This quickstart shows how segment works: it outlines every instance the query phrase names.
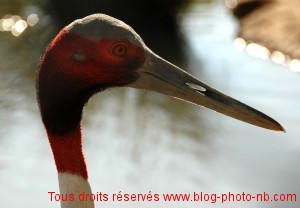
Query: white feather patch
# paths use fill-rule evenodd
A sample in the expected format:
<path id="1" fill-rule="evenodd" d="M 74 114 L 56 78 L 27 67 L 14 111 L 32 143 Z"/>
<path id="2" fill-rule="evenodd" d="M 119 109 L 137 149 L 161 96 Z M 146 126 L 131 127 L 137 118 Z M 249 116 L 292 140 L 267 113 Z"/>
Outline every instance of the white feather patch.
<path id="1" fill-rule="evenodd" d="M 78 196 L 84 192 L 84 194 L 91 194 L 91 188 L 89 182 L 82 177 L 81 176 L 67 173 L 58 173 L 59 186 L 60 190 L 60 194 L 69 195 L 70 197 L 73 193 L 73 201 L 71 196 L 68 201 L 63 201 L 61 199 L 61 208 L 94 208 L 94 204 L 91 200 L 85 201 L 80 201 Z"/>

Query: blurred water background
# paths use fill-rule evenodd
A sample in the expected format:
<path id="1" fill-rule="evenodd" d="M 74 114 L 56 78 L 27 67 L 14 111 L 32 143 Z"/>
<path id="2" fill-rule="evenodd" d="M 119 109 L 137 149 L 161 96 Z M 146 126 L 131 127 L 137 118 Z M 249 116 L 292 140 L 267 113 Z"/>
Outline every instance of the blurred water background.
<path id="1" fill-rule="evenodd" d="M 165 23 L 174 27 L 171 31 L 172 37 L 166 32 L 148 24 L 137 26 L 142 36 L 151 32 L 145 39 L 146 44 L 160 55 L 175 63 L 210 85 L 235 98 L 269 115 L 281 123 L 288 133 L 274 132 L 252 126 L 196 106 L 158 94 L 130 89 L 113 89 L 93 97 L 85 108 L 83 122 L 84 148 L 93 192 L 117 193 L 120 191 L 134 193 L 189 193 L 197 192 L 220 193 L 300 193 L 300 142 L 299 138 L 300 108 L 300 75 L 283 66 L 275 64 L 271 61 L 254 58 L 238 50 L 233 47 L 237 32 L 237 23 L 221 0 L 195 0 L 182 5 L 173 22 Z M 0 5 L 0 97 L 0 207 L 46 208 L 59 207 L 59 202 L 50 202 L 48 191 L 58 192 L 57 175 L 52 155 L 40 117 L 35 94 L 35 78 L 40 58 L 46 46 L 59 30 L 63 21 L 59 22 L 58 8 L 48 6 L 57 2 L 36 0 L 22 1 L 15 0 L 5 1 L 1 0 Z M 299 207 L 299 198 L 297 202 L 253 202 L 220 204 L 183 202 L 179 203 L 96 203 L 96 207 L 196 207 Z M 138 22 L 143 23 L 142 16 Z"/>

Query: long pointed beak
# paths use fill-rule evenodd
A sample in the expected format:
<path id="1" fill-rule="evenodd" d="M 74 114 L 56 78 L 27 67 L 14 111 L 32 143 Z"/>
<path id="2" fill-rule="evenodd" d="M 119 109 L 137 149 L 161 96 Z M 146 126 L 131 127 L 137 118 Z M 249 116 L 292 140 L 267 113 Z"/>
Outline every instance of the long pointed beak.
<path id="1" fill-rule="evenodd" d="M 148 49 L 148 51 L 144 65 L 137 72 L 139 77 L 135 82 L 128 85 L 130 87 L 158 92 L 164 94 L 189 102 L 206 107 L 218 112 L 245 122 L 254 125 L 268 129 L 278 131 L 285 131 L 281 125 L 273 119 L 266 115 L 232 98 L 212 88 L 176 66 L 168 62 L 155 54 Z"/>

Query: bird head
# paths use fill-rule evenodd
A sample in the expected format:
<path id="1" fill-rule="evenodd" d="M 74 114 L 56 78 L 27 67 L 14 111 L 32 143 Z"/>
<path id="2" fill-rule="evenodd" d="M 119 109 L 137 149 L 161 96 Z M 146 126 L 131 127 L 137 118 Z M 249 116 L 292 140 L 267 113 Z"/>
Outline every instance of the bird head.
<path id="1" fill-rule="evenodd" d="M 206 84 L 155 54 L 147 47 L 140 36 L 129 26 L 123 22 L 112 17 L 102 14 L 95 14 L 75 21 L 61 30 L 48 47 L 41 61 L 37 82 L 38 96 L 43 122 L 48 130 L 55 134 L 63 134 L 72 130 L 80 123 L 83 106 L 92 94 L 113 87 L 124 86 L 154 91 L 174 97 L 199 105 L 203 106 L 248 123 L 273 130 L 283 130 L 279 123 L 264 114 L 212 88 Z"/>

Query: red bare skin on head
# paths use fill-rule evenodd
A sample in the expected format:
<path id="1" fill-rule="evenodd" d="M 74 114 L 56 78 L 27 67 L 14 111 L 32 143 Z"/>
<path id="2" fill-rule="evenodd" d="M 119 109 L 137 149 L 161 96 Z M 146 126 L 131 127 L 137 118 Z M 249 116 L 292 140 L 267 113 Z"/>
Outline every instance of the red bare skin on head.
<path id="1" fill-rule="evenodd" d="M 82 110 L 84 104 L 89 98 L 94 93 L 112 86 L 123 86 L 136 80 L 137 76 L 135 72 L 144 63 L 145 57 L 143 48 L 137 46 L 126 40 L 110 40 L 106 39 L 95 41 L 88 40 L 76 34 L 73 34 L 64 28 L 56 37 L 48 47 L 41 61 L 37 83 L 39 103 L 43 121 L 45 125 L 55 160 L 57 170 L 60 172 L 70 173 L 79 175 L 86 179 L 88 176 L 85 162 L 82 150 L 82 141 L 80 125 Z"/>
<path id="2" fill-rule="evenodd" d="M 45 61 L 52 66 L 48 73 L 68 74 L 69 78 L 71 79 L 75 77 L 90 84 L 113 84 L 120 85 L 132 82 L 132 75 L 137 68 L 143 64 L 145 57 L 143 49 L 126 40 L 113 40 L 103 39 L 96 41 L 87 40 L 76 34 L 72 34 L 65 29 L 63 29 L 57 36 L 49 46 L 41 63 L 42 67 Z M 76 60 L 76 55 L 82 56 L 82 60 Z"/>

